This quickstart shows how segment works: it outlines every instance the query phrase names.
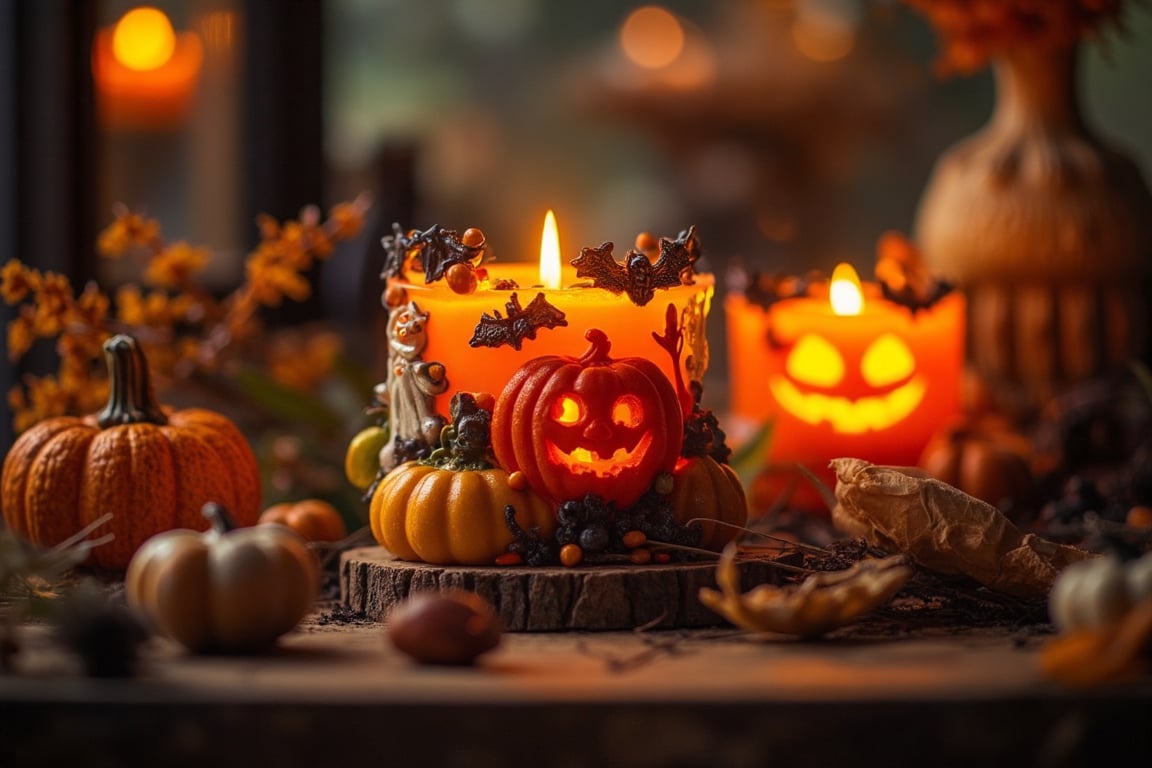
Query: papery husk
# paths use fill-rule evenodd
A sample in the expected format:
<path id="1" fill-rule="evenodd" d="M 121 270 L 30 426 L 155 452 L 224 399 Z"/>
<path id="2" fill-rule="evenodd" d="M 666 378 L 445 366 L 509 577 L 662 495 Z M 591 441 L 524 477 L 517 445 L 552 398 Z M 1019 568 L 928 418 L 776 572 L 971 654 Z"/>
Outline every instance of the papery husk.
<path id="1" fill-rule="evenodd" d="M 813 574 L 798 585 L 784 587 L 762 584 L 741 595 L 735 544 L 728 544 L 717 566 L 717 581 L 720 591 L 704 588 L 699 590 L 699 599 L 706 606 L 739 627 L 757 632 L 769 632 L 806 637 L 818 636 L 854 621 L 890 599 L 908 580 L 912 573 L 901 556 L 864 560 L 845 570 Z"/>
<path id="2" fill-rule="evenodd" d="M 995 507 L 913 469 L 875 465 L 857 458 L 840 458 L 830 462 L 838 480 L 832 517 L 837 528 L 888 552 L 905 554 L 917 565 L 942 575 L 967 575 L 990 589 L 1023 598 L 1044 598 L 1060 572 L 1070 564 L 1095 556 L 1076 547 L 1055 543 L 1032 534 L 1023 533 Z"/>

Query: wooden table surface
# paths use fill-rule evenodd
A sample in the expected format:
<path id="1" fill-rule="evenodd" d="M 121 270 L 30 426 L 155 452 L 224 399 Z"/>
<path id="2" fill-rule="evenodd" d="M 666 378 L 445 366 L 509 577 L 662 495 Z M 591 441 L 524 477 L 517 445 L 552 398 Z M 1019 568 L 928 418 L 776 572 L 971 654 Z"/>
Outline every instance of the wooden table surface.
<path id="1" fill-rule="evenodd" d="M 387 765 L 490 765 L 783 766 L 843 764 L 1017 765 L 1130 764 L 1152 765 L 1152 678 L 1123 686 L 1085 691 L 1063 690 L 1040 677 L 1035 658 L 1042 636 L 1003 630 L 940 631 L 887 637 L 833 637 L 817 642 L 755 637 L 727 628 L 641 633 L 513 633 L 475 667 L 427 667 L 413 663 L 386 644 L 380 625 L 368 622 L 325 622 L 322 611 L 309 619 L 271 654 L 250 657 L 190 656 L 162 640 L 149 643 L 138 677 L 127 681 L 79 678 L 75 661 L 54 647 L 45 627 L 26 627 L 17 673 L 0 676 L 0 767 L 82 763 L 86 766 L 121 765 L 335 765 L 368 759 Z"/>

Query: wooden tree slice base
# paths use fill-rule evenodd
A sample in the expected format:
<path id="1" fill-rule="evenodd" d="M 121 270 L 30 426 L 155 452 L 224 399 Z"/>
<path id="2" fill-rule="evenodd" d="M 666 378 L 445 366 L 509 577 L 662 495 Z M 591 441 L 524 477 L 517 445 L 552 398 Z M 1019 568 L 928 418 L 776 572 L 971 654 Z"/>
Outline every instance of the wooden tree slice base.
<path id="1" fill-rule="evenodd" d="M 460 588 L 475 592 L 494 604 L 508 631 L 623 630 L 649 625 L 653 628 L 689 628 L 721 625 L 724 620 L 697 601 L 699 587 L 715 587 L 715 565 L 710 563 L 629 566 L 533 567 L 444 566 L 402 561 L 380 546 L 352 549 L 342 555 L 340 570 L 341 599 L 347 607 L 383 621 L 392 607 L 413 592 Z M 780 573 L 761 561 L 740 564 L 744 589 L 775 579 Z"/>

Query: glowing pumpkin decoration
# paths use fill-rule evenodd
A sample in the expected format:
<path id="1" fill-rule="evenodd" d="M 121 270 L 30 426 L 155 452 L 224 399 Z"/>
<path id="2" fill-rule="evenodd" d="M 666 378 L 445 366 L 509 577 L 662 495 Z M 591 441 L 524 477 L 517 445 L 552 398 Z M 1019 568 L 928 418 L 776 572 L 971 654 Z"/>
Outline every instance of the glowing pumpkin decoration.
<path id="1" fill-rule="evenodd" d="M 591 347 L 579 358 L 555 355 L 533 358 L 518 369 L 497 399 L 492 422 L 492 446 L 498 462 L 509 471 L 522 471 L 529 485 L 548 501 L 559 502 L 594 493 L 624 509 L 635 503 L 660 472 L 670 472 L 676 464 L 684 425 L 676 390 L 657 364 L 639 357 L 609 358 L 610 342 L 606 334 L 594 328 L 585 333 Z"/>
<path id="2" fill-rule="evenodd" d="M 836 268 L 824 294 L 778 301 L 765 311 L 739 296 L 731 296 L 727 307 L 733 387 L 733 414 L 739 419 L 773 423 L 768 466 L 801 464 L 833 483 L 827 464 L 833 458 L 851 456 L 882 464 L 913 465 L 938 426 L 953 419 L 959 408 L 959 387 L 963 363 L 963 298 L 954 291 L 927 308 L 914 311 L 883 299 L 876 284 L 862 284 L 851 266 L 843 264 Z"/>

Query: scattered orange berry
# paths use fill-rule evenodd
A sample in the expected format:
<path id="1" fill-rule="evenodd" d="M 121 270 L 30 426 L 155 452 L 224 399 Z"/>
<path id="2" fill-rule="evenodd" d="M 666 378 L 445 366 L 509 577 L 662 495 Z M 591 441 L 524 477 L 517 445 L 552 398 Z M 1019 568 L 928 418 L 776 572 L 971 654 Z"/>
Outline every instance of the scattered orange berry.
<path id="1" fill-rule="evenodd" d="M 388 285 L 383 296 L 383 302 L 386 307 L 393 308 L 404 304 L 407 300 L 407 290 L 397 284 L 393 283 Z"/>
<path id="2" fill-rule="evenodd" d="M 574 567 L 582 561 L 583 557 L 583 550 L 578 544 L 567 544 L 562 547 L 559 554 L 560 560 L 563 565 L 567 567 Z"/>
<path id="3" fill-rule="evenodd" d="M 1152 508 L 1142 505 L 1135 505 L 1127 512 L 1126 522 L 1128 526 L 1139 528 L 1152 528 Z"/>
<path id="4" fill-rule="evenodd" d="M 508 486 L 513 490 L 518 491 L 522 491 L 526 489 L 528 485 L 526 477 L 522 471 L 514 471 L 508 475 Z"/>
<path id="5" fill-rule="evenodd" d="M 646 253 L 658 249 L 658 241 L 650 232 L 641 232 L 636 236 L 635 243 L 635 249 Z"/>
<path id="6" fill-rule="evenodd" d="M 473 394 L 475 400 L 479 408 L 490 411 L 494 409 L 496 400 L 495 396 L 490 393 L 484 392 L 478 392 Z"/>
<path id="7" fill-rule="evenodd" d="M 652 559 L 652 553 L 650 549 L 644 548 L 637 548 L 632 551 L 630 555 L 632 563 L 638 565 L 644 565 L 649 563 Z"/>
<path id="8" fill-rule="evenodd" d="M 497 556 L 494 561 L 497 566 L 513 566 L 522 564 L 523 560 L 520 554 L 515 552 L 506 552 Z"/>
<path id="9" fill-rule="evenodd" d="M 477 289 L 478 281 L 474 269 L 470 264 L 463 262 L 454 264 L 448 268 L 445 274 L 445 279 L 450 289 L 457 294 L 471 294 Z"/>
<path id="10" fill-rule="evenodd" d="M 641 547 L 647 543 L 647 537 L 641 530 L 632 530 L 625 533 L 622 537 L 622 543 L 630 549 L 634 549 Z"/>
<path id="11" fill-rule="evenodd" d="M 461 240 L 462 244 L 469 247 L 474 248 L 480 247 L 484 245 L 486 238 L 482 230 L 475 228 L 468 228 L 463 234 Z"/>
<path id="12" fill-rule="evenodd" d="M 655 562 L 662 564 L 667 564 L 671 562 L 671 554 L 667 552 L 659 552 L 654 555 Z"/>

